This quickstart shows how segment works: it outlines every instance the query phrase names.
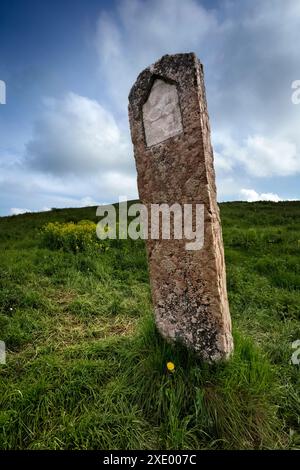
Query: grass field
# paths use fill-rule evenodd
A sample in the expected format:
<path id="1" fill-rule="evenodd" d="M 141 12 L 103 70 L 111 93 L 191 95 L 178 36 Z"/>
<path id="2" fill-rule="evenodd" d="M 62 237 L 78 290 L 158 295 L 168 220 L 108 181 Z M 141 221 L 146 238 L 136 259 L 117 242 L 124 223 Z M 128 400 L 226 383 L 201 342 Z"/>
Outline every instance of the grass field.
<path id="1" fill-rule="evenodd" d="M 253 449 L 300 448 L 299 427 L 300 406 L 299 389 L 300 368 L 291 363 L 293 341 L 300 339 L 300 202 L 262 203 L 225 203 L 220 205 L 226 256 L 229 297 L 234 328 L 235 352 L 229 363 L 210 366 L 202 364 L 192 355 L 179 347 L 173 348 L 162 340 L 154 328 L 145 250 L 143 241 L 112 241 L 97 249 L 76 252 L 47 247 L 41 235 L 41 227 L 50 222 L 77 222 L 88 219 L 96 222 L 96 208 L 68 209 L 0 218 L 0 339 L 7 343 L 7 364 L 0 366 L 0 449 Z M 169 360 L 175 364 L 175 373 L 168 372 L 165 365 Z"/>

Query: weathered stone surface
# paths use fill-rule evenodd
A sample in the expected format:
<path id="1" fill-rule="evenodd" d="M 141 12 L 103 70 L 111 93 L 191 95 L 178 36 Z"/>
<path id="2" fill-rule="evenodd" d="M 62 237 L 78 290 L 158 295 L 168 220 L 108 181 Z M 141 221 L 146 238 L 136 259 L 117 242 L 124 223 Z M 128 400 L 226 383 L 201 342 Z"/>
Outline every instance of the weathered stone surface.
<path id="1" fill-rule="evenodd" d="M 150 94 L 146 102 L 143 106 L 143 120 L 145 132 L 146 143 L 149 147 L 165 140 L 183 131 L 181 119 L 181 114 L 179 106 L 178 93 L 175 85 L 166 82 L 160 79 L 156 79 L 152 85 Z"/>
<path id="2" fill-rule="evenodd" d="M 138 176 L 138 187 L 141 201 L 148 206 L 152 203 L 183 203 L 205 204 L 204 248 L 197 251 L 186 251 L 185 246 L 186 240 L 147 240 L 147 245 L 153 301 L 157 326 L 162 335 L 167 339 L 181 342 L 193 349 L 206 361 L 215 361 L 227 358 L 233 349 L 231 330 L 231 322 L 227 297 L 224 256 L 219 214 L 216 198 L 215 177 L 202 65 L 193 53 L 164 56 L 140 74 L 129 95 L 129 114 L 131 133 Z M 163 109 L 166 104 L 167 110 Z"/>

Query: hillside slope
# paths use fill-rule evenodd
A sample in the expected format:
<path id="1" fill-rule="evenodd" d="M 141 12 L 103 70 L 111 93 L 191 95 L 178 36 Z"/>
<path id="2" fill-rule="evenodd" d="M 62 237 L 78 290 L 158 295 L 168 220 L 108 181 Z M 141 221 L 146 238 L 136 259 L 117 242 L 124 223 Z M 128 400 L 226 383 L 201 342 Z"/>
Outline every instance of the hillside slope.
<path id="1" fill-rule="evenodd" d="M 75 253 L 50 249 L 42 243 L 41 228 L 49 222 L 77 222 L 88 219 L 97 222 L 95 207 L 76 209 L 55 209 L 48 212 L 0 218 L 0 339 L 7 343 L 7 365 L 0 365 L 0 449 L 196 449 L 223 448 L 228 449 L 299 448 L 300 384 L 299 366 L 291 363 L 292 343 L 300 338 L 300 202 L 262 203 L 225 203 L 220 205 L 226 256 L 229 297 L 234 328 L 235 354 L 229 363 L 212 366 L 201 364 L 192 354 L 164 343 L 155 330 L 152 313 L 145 247 L 142 241 L 111 241 L 101 250 Z M 168 361 L 175 363 L 175 372 L 170 374 L 165 366 Z"/>

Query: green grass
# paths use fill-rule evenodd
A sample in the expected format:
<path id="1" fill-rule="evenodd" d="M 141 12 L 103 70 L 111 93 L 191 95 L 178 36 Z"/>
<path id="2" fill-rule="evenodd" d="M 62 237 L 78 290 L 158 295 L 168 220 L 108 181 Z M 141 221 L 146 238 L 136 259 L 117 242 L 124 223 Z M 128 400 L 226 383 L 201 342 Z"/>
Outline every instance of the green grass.
<path id="1" fill-rule="evenodd" d="M 0 449 L 251 449 L 300 448 L 299 429 L 300 404 L 299 391 L 300 366 L 291 364 L 292 342 L 300 338 L 299 312 L 300 308 L 300 202 L 266 203 L 232 203 L 220 204 L 226 256 L 229 297 L 234 328 L 235 352 L 228 364 L 204 365 L 189 352 L 165 343 L 156 331 L 153 320 L 144 242 L 126 240 L 109 242 L 107 250 L 72 253 L 44 247 L 40 229 L 49 222 L 78 222 L 82 220 L 97 221 L 95 208 L 53 210 L 49 212 L 0 218 L 0 340 L 7 342 L 7 364 L 0 367 Z M 175 363 L 175 373 L 168 372 L 165 365 L 169 360 Z"/>

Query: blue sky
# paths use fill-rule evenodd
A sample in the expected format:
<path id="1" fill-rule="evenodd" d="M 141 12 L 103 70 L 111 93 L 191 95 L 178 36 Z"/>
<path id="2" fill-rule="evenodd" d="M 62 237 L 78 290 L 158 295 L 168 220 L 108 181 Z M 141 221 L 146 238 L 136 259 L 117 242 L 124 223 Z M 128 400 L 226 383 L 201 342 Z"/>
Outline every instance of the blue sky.
<path id="1" fill-rule="evenodd" d="M 300 149 L 300 106 L 291 103 L 292 82 L 300 79 L 299 45 L 300 41 L 300 2 L 296 0 L 224 0 L 220 1 L 196 0 L 117 0 L 113 1 L 89 0 L 0 0 L 0 79 L 6 82 L 7 91 L 6 104 L 0 106 L 0 216 L 29 210 L 36 211 L 56 207 L 67 207 L 114 202 L 121 194 L 131 198 L 137 197 L 136 176 L 127 116 L 127 99 L 128 93 L 139 72 L 166 53 L 195 51 L 204 65 L 214 148 L 219 200 L 299 199 Z"/>

